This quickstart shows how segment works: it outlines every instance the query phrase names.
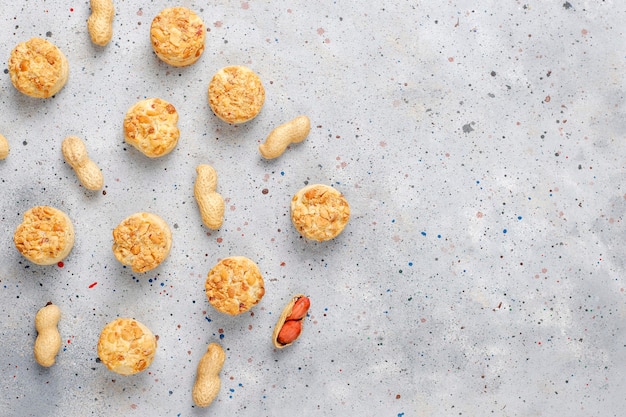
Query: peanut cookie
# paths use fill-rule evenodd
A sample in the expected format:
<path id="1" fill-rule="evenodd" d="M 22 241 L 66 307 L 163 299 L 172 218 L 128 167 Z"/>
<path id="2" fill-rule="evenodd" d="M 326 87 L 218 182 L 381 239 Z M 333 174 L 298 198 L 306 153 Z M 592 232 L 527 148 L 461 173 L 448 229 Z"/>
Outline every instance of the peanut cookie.
<path id="1" fill-rule="evenodd" d="M 183 7 L 174 7 L 164 9 L 153 19 L 150 30 L 150 35 L 153 48 L 157 56 L 163 61 L 173 66 L 180 67 L 191 65 L 197 61 L 203 52 L 205 44 L 205 36 L 206 28 L 201 18 L 190 9 Z"/>
<path id="2" fill-rule="evenodd" d="M 210 270 L 205 283 L 207 297 L 212 306 L 221 312 L 232 315 L 236 315 L 247 311 L 259 302 L 265 293 L 264 286 L 264 282 L 258 266 L 248 258 L 240 256 L 234 256 L 222 260 Z"/>
<path id="3" fill-rule="evenodd" d="M 44 265 L 56 264 L 69 254 L 74 244 L 74 229 L 70 219 L 63 211 L 47 206 L 36 206 L 24 212 L 23 221 L 16 229 L 14 233 L 14 243 L 19 252 L 26 258 L 35 264 Z"/>
<path id="4" fill-rule="evenodd" d="M 123 220 L 113 231 L 114 244 L 113 249 L 114 255 L 120 263 L 129 266 L 136 272 L 146 272 L 155 268 L 168 256 L 172 243 L 172 236 L 170 228 L 162 218 L 154 214 L 144 212 L 140 212 L 132 215 Z"/>
<path id="5" fill-rule="evenodd" d="M 101 332 L 97 346 L 98 355 L 101 361 L 112 371 L 122 375 L 130 375 L 135 374 L 149 367 L 153 360 L 156 352 L 157 344 L 157 340 L 151 330 L 141 323 L 131 318 L 118 318 L 105 326 Z"/>
<path id="6" fill-rule="evenodd" d="M 315 184 L 304 187 L 294 195 L 291 201 L 291 216 L 292 222 L 297 230 L 306 238 L 318 241 L 324 241 L 332 239 L 341 233 L 348 222 L 350 215 L 350 208 L 347 201 L 341 193 L 335 189 L 329 186 L 321 184 Z"/>
<path id="7" fill-rule="evenodd" d="M 11 80 L 16 89 L 29 96 L 37 98 L 47 98 L 53 96 L 66 84 L 69 73 L 69 64 L 67 59 L 58 47 L 43 38 L 31 38 L 30 40 L 20 43 L 12 50 L 8 64 L 8 68 Z"/>
<path id="8" fill-rule="evenodd" d="M 265 99 L 265 92 L 259 76 L 245 66 L 229 66 L 221 69 L 214 75 L 209 85 L 208 93 L 209 103 L 211 108 L 217 117 L 228 123 L 235 124 L 246 122 L 257 116 L 263 106 Z"/>
<path id="9" fill-rule="evenodd" d="M 166 101 L 159 98 L 152 98 L 139 101 L 130 108 L 126 114 L 124 121 L 124 130 L 125 140 L 145 155 L 151 158 L 163 156 L 169 153 L 176 147 L 180 133 L 177 126 L 178 118 L 178 114 L 174 106 Z"/>

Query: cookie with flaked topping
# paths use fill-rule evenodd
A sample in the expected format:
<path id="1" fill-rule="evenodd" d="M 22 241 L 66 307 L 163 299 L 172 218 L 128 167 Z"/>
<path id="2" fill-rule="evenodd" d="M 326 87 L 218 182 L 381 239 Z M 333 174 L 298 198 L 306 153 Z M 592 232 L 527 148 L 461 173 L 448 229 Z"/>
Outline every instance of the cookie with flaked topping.
<path id="1" fill-rule="evenodd" d="M 257 74 L 250 69 L 244 66 L 229 66 L 221 69 L 215 74 L 210 82 L 208 92 L 209 103 L 212 110 L 218 118 L 228 123 L 237 124 L 246 122 L 257 116 L 263 106 L 265 99 L 265 91 L 261 81 Z"/>
<path id="2" fill-rule="evenodd" d="M 112 371 L 125 376 L 135 374 L 144 370 L 149 367 L 153 360 L 156 352 L 157 344 L 157 339 L 150 329 L 141 323 L 131 318 L 117 318 L 105 326 L 101 332 L 97 346 L 98 358 Z"/>
<path id="3" fill-rule="evenodd" d="M 291 215 L 292 223 L 301 235 L 309 239 L 319 241 L 324 241 L 332 239 L 341 233 L 349 221 L 350 215 L 350 208 L 348 203 L 344 196 L 337 190 L 332 187 L 321 184 L 313 184 L 305 187 L 298 191 L 293 197 L 291 201 Z"/>
<path id="4" fill-rule="evenodd" d="M 208 299 L 211 305 L 219 311 L 227 314 L 234 315 L 244 313 L 258 303 L 265 294 L 264 283 L 261 273 L 257 265 L 251 260 L 242 256 L 234 256 L 223 259 L 214 266 L 208 274 L 205 285 L 206 293 Z"/>
<path id="5" fill-rule="evenodd" d="M 172 66 L 181 67 L 190 65 L 196 62 L 200 57 L 204 50 L 205 44 L 205 36 L 206 28 L 201 18 L 193 11 L 185 7 L 173 7 L 164 9 L 153 19 L 150 30 L 150 35 L 152 46 L 157 56 L 163 61 Z"/>
<path id="6" fill-rule="evenodd" d="M 135 104 L 127 111 L 123 125 L 125 140 L 145 155 L 151 158 L 161 157 L 169 153 L 176 147 L 180 134 L 177 124 L 179 116 L 175 107 L 170 103 L 159 98 L 150 98 L 139 101 Z"/>
<path id="7" fill-rule="evenodd" d="M 170 251 L 172 243 L 172 235 L 168 224 L 160 217 L 154 214 L 145 212 L 140 212 L 132 215 L 123 220 L 113 231 L 114 244 L 112 249 L 117 260 L 124 265 L 130 266 L 134 272 L 146 272 L 155 268 L 164 261 Z"/>
<path id="8" fill-rule="evenodd" d="M 12 50 L 8 63 L 8 69 L 11 80 L 16 89 L 29 96 L 37 98 L 48 98 L 60 91 L 66 83 L 69 75 L 69 64 L 67 58 L 57 46 L 47 40 L 35 37 L 20 43 Z"/>
<path id="9" fill-rule="evenodd" d="M 75 238 L 73 225 L 69 217 L 61 210 L 48 206 L 35 206 L 24 213 L 22 222 L 16 229 L 14 233 L 14 243 L 19 252 L 26 258 L 35 264 L 44 265 L 50 265 L 58 263 L 68 255 L 73 247 Z"/>

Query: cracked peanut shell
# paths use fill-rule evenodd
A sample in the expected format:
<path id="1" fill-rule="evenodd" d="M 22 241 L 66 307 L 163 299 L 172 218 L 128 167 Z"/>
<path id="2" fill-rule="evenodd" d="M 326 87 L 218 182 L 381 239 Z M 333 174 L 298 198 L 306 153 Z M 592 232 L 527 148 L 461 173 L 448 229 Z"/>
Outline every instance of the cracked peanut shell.
<path id="1" fill-rule="evenodd" d="M 274 328 L 272 336 L 272 341 L 275 347 L 279 349 L 289 346 L 299 338 L 302 333 L 301 330 L 295 339 L 288 343 L 281 343 L 278 336 L 288 318 L 292 313 L 295 303 L 301 298 L 308 298 L 303 294 L 296 294 L 291 300 L 284 308 Z M 302 330 L 304 326 L 304 319 L 308 311 L 308 306 L 305 314 L 301 317 L 297 319 L 300 323 Z"/>

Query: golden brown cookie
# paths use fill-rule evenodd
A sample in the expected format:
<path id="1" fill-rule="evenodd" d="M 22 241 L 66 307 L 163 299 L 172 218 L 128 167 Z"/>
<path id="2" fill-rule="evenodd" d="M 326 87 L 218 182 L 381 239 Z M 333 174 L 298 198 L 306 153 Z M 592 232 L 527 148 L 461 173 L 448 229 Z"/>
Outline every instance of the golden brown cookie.
<path id="1" fill-rule="evenodd" d="M 153 19 L 150 30 L 150 36 L 153 48 L 157 56 L 165 62 L 173 66 L 180 67 L 191 65 L 198 60 L 204 49 L 206 28 L 201 18 L 190 9 L 183 7 L 174 7 L 164 9 Z"/>
<path id="2" fill-rule="evenodd" d="M 113 231 L 114 244 L 113 249 L 114 254 L 120 263 L 131 267 L 134 272 L 146 272 L 155 268 L 168 256 L 172 243 L 172 236 L 170 228 L 162 218 L 154 214 L 145 212 L 140 212 L 132 215 L 123 220 Z"/>
<path id="3" fill-rule="evenodd" d="M 257 116 L 263 106 L 265 99 L 265 92 L 260 79 L 252 70 L 244 66 L 229 66 L 221 69 L 214 75 L 209 85 L 208 93 L 209 103 L 211 108 L 217 117 L 228 123 L 235 124 L 242 123 L 250 120 Z"/>
<path id="4" fill-rule="evenodd" d="M 101 332 L 97 346 L 98 355 L 101 361 L 112 371 L 122 375 L 130 375 L 135 374 L 148 368 L 153 361 L 157 346 L 157 340 L 153 333 L 145 325 L 131 318 L 118 318 L 106 325 Z"/>
<path id="5" fill-rule="evenodd" d="M 16 229 L 14 233 L 14 242 L 16 247 L 21 254 L 33 263 L 41 265 L 50 265 L 58 263 L 70 253 L 74 243 L 74 229 L 70 219 L 63 211 L 47 206 L 35 206 L 24 213 L 23 221 Z"/>
<path id="6" fill-rule="evenodd" d="M 254 262 L 247 258 L 242 256 L 234 256 L 222 260 L 215 265 L 208 274 L 205 285 L 207 297 L 212 306 L 221 312 L 232 315 L 236 315 L 247 311 L 259 302 L 265 293 L 263 278 L 258 267 Z"/>
<path id="7" fill-rule="evenodd" d="M 294 225 L 301 235 L 309 239 L 319 241 L 324 241 L 332 239 L 341 233 L 347 224 L 350 217 L 350 208 L 346 199 L 340 192 L 329 186 L 321 184 L 313 184 L 305 187 L 298 191 L 293 197 L 291 201 L 291 217 Z"/>
<path id="8" fill-rule="evenodd" d="M 29 96 L 39 98 L 47 98 L 53 96 L 66 84 L 69 73 L 69 64 L 67 59 L 58 47 L 43 38 L 31 38 L 30 40 L 20 43 L 12 50 L 8 64 L 8 68 L 11 80 L 16 89 Z"/>
<path id="9" fill-rule="evenodd" d="M 180 133 L 177 126 L 178 118 L 178 114 L 174 106 L 166 101 L 159 98 L 150 98 L 139 101 L 128 110 L 124 120 L 124 130 L 125 140 L 145 155 L 151 158 L 163 156 L 169 153 L 175 148 L 179 138 Z"/>

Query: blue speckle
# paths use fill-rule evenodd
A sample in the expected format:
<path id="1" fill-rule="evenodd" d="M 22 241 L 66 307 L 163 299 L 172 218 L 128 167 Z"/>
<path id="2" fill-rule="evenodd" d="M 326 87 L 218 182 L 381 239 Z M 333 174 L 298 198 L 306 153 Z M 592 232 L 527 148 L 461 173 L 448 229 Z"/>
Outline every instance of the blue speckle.
<path id="1" fill-rule="evenodd" d="M 207 319 L 207 322 L 211 323 L 209 322 L 213 322 L 212 321 L 209 317 L 205 317 L 206 321 Z"/>
<path id="2" fill-rule="evenodd" d="M 234 392 L 235 390 L 232 388 L 229 389 L 230 392 Z"/>
<path id="3" fill-rule="evenodd" d="M 404 412 L 400 412 L 402 413 L 398 413 L 397 417 L 403 417 L 404 416 Z"/>
<path id="4" fill-rule="evenodd" d="M 391 222 L 394 223 L 395 223 L 395 219 L 392 219 Z"/>
<path id="5" fill-rule="evenodd" d="M 161 282 L 163 283 L 160 283 L 160 286 L 163 287 L 165 286 L 165 283 Z"/>
<path id="6" fill-rule="evenodd" d="M 151 278 L 147 281 L 151 283 L 153 282 L 153 279 Z"/>
<path id="7" fill-rule="evenodd" d="M 518 216 L 517 218 L 518 220 L 522 220 L 522 216 Z"/>
<path id="8" fill-rule="evenodd" d="M 440 239 L 442 236 L 441 234 L 438 234 L 437 237 L 438 238 Z"/>
<path id="9" fill-rule="evenodd" d="M 281 171 L 280 174 L 282 176 L 286 175 L 285 174 L 284 171 Z"/>
<path id="10" fill-rule="evenodd" d="M 422 236 L 426 236 L 428 234 L 424 231 L 422 231 L 421 234 Z"/>
<path id="11" fill-rule="evenodd" d="M 503 229 L 503 233 L 506 234 L 507 233 L 507 229 Z"/>
<path id="12" fill-rule="evenodd" d="M 413 266 L 413 262 L 408 262 L 408 266 Z"/>
<path id="13" fill-rule="evenodd" d="M 476 184 L 480 184 L 480 181 L 478 180 L 476 180 Z"/>
<path id="14" fill-rule="evenodd" d="M 220 340 L 221 339 L 224 339 L 225 335 L 223 333 L 219 335 Z"/>

